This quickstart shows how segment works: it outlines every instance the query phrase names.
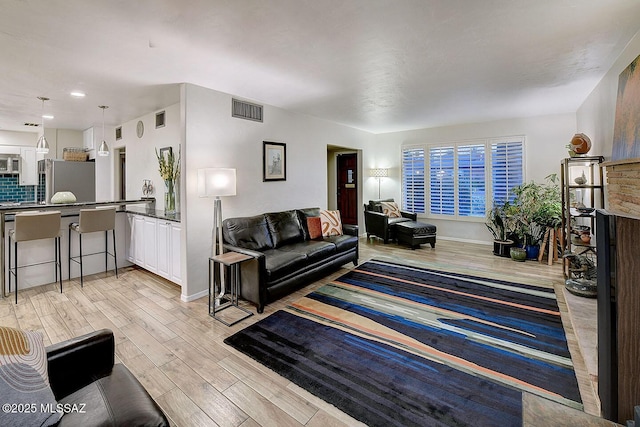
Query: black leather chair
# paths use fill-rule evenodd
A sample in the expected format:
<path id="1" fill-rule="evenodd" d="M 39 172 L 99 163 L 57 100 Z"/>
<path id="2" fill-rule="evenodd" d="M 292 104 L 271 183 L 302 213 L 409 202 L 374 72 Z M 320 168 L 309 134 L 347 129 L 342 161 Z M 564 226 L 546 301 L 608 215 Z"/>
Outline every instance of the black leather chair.
<path id="1" fill-rule="evenodd" d="M 128 369 L 123 364 L 114 364 L 115 341 L 112 331 L 104 329 L 47 347 L 48 369 L 49 380 L 56 400 L 65 407 L 77 409 L 65 413 L 57 426 L 169 426 L 168 420 L 158 405 Z"/>
<path id="2" fill-rule="evenodd" d="M 372 235 L 382 238 L 386 245 L 390 240 L 396 240 L 395 229 L 393 225 L 400 222 L 411 221 L 416 221 L 417 217 L 417 214 L 400 210 L 401 217 L 397 218 L 390 218 L 386 215 L 382 213 L 382 207 L 380 202 L 394 202 L 394 199 L 388 199 L 370 200 L 369 203 L 364 205 L 364 213 L 366 233 L 368 239 Z"/>

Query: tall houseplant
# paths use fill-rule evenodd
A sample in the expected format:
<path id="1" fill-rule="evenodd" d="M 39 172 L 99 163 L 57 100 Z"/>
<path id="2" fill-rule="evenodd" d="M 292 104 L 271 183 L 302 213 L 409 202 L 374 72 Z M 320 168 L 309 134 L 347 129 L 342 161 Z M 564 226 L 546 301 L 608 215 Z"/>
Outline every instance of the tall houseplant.
<path id="1" fill-rule="evenodd" d="M 561 193 L 556 173 L 546 177 L 543 184 L 532 182 L 524 183 L 512 189 L 514 196 L 512 203 L 513 209 L 513 218 L 516 223 L 516 231 L 523 245 L 531 247 L 539 246 L 547 228 L 558 228 L 562 222 L 562 210 Z"/>
<path id="2" fill-rule="evenodd" d="M 512 206 L 508 201 L 503 204 L 495 204 L 487 213 L 485 225 L 494 237 L 494 248 L 493 253 L 499 256 L 508 257 L 510 248 L 514 245 L 514 241 L 510 238 L 513 233 L 513 229 L 514 223 L 511 214 Z"/>

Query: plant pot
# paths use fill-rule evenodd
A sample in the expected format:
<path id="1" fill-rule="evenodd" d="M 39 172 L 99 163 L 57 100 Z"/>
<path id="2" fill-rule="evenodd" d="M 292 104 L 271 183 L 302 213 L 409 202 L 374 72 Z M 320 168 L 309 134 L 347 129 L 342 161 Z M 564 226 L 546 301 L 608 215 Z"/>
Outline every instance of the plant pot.
<path id="1" fill-rule="evenodd" d="M 523 262 L 526 260 L 527 254 L 525 249 L 520 247 L 511 247 L 510 250 L 510 257 L 515 261 Z"/>
<path id="2" fill-rule="evenodd" d="M 514 242 L 511 240 L 502 241 L 498 240 L 494 240 L 494 247 L 493 251 L 494 255 L 495 255 L 503 257 L 510 257 L 510 248 L 514 246 Z"/>
<path id="3" fill-rule="evenodd" d="M 540 248 L 539 245 L 526 245 L 525 247 L 526 255 L 527 259 L 537 259 L 539 255 Z"/>

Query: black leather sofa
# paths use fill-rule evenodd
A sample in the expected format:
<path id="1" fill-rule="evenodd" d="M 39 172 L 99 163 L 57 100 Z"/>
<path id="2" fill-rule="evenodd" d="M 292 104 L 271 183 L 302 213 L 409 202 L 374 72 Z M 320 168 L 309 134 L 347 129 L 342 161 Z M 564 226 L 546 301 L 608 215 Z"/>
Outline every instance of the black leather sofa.
<path id="1" fill-rule="evenodd" d="M 317 217 L 321 213 L 319 208 L 302 209 L 262 214 L 250 217 L 229 218 L 223 221 L 223 234 L 225 251 L 235 251 L 253 256 L 254 260 L 244 262 L 240 265 L 241 271 L 241 297 L 256 304 L 258 313 L 262 313 L 266 304 L 275 300 L 349 262 L 357 266 L 358 256 L 358 226 L 343 225 L 344 235 L 326 237 L 310 241 L 307 225 L 307 217 Z"/>
<path id="2" fill-rule="evenodd" d="M 169 422 L 160 408 L 129 370 L 123 364 L 114 364 L 115 341 L 112 331 L 104 329 L 47 347 L 48 369 L 49 380 L 56 400 L 70 410 L 65 412 L 57 426 L 169 426 Z"/>
<path id="3" fill-rule="evenodd" d="M 367 238 L 373 235 L 382 239 L 386 245 L 390 240 L 392 241 L 396 240 L 395 228 L 393 225 L 400 222 L 411 221 L 417 221 L 417 214 L 400 210 L 401 217 L 397 218 L 390 218 L 382 212 L 382 207 L 380 202 L 394 202 L 394 199 L 388 199 L 370 200 L 369 203 L 364 205 L 364 215 Z"/>

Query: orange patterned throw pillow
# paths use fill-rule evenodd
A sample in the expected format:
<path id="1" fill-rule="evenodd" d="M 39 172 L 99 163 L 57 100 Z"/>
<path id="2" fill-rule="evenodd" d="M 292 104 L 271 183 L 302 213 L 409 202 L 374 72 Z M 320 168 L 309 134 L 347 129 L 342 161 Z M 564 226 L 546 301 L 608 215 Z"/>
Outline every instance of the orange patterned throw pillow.
<path id="1" fill-rule="evenodd" d="M 397 218 L 401 217 L 400 209 L 399 209 L 398 205 L 394 202 L 380 202 L 382 209 L 383 214 L 389 217 L 390 218 Z"/>
<path id="2" fill-rule="evenodd" d="M 322 229 L 322 235 L 326 237 L 329 236 L 336 236 L 343 235 L 342 225 L 341 221 L 340 212 L 337 210 L 321 210 L 320 214 Z"/>
<path id="3" fill-rule="evenodd" d="M 317 239 L 322 237 L 322 226 L 320 217 L 307 217 L 307 226 L 309 233 L 309 239 L 312 240 Z"/>

